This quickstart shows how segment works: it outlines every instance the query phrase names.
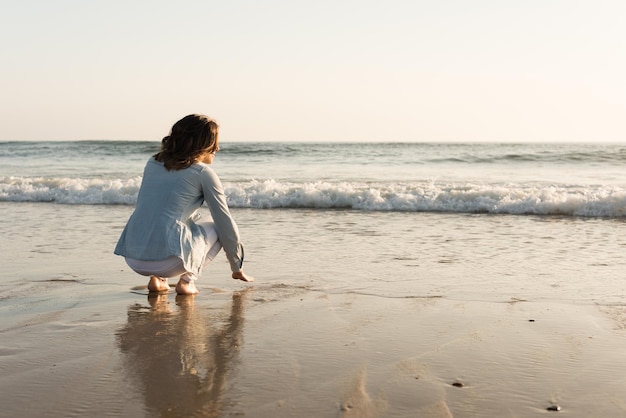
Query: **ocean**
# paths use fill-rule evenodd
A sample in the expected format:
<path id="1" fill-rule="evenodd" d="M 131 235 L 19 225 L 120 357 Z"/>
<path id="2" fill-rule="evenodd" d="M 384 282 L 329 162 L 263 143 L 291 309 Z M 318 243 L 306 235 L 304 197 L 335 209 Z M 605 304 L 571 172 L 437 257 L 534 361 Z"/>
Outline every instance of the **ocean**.
<path id="1" fill-rule="evenodd" d="M 525 215 L 553 215 L 594 218 L 621 218 L 626 216 L 626 181 L 623 176 L 626 159 L 626 145 L 566 144 L 441 144 L 419 143 L 232 143 L 224 142 L 213 166 L 224 182 L 230 207 L 269 210 L 287 208 L 305 208 L 314 210 L 347 209 L 362 211 L 450 213 L 479 213 Z M 95 205 L 134 205 L 140 183 L 142 170 L 148 157 L 158 151 L 159 142 L 115 141 L 77 141 L 73 142 L 0 142 L 0 201 Z"/>
<path id="2" fill-rule="evenodd" d="M 395 297 L 425 295 L 488 300 L 563 298 L 584 303 L 626 303 L 626 287 L 622 281 L 626 265 L 623 255 L 626 244 L 626 179 L 623 175 L 626 158 L 626 145 L 565 144 L 302 143 L 223 143 L 212 165 L 223 182 L 229 204 L 240 227 L 246 250 L 248 270 L 265 281 L 304 284 L 344 292 L 362 292 Z M 3 226 L 19 238 L 25 226 L 47 213 L 62 224 L 43 223 L 43 246 L 54 248 L 65 245 L 49 237 L 66 238 L 64 230 L 74 226 L 78 231 L 72 242 L 102 239 L 97 250 L 124 267 L 123 260 L 110 255 L 120 232 L 134 207 L 145 161 L 159 149 L 159 142 L 107 141 L 80 141 L 72 142 L 0 142 L 0 208 L 27 215 L 22 222 L 9 222 L 10 212 Z M 476 270 L 489 280 L 463 278 Z"/>
<path id="3" fill-rule="evenodd" d="M 424 417 L 543 416 L 549 407 L 560 407 L 569 417 L 624 416 L 626 316 L 626 144 L 275 143 L 223 143 L 212 165 L 222 181 L 246 249 L 245 271 L 257 279 L 251 285 L 232 280 L 225 257 L 218 256 L 199 278 L 196 299 L 147 294 L 144 278 L 132 272 L 112 250 L 134 206 L 145 161 L 159 149 L 159 142 L 120 141 L 0 142 L 0 252 L 3 266 L 0 278 L 0 400 L 6 416 L 238 416 L 279 417 L 302 416 Z"/>

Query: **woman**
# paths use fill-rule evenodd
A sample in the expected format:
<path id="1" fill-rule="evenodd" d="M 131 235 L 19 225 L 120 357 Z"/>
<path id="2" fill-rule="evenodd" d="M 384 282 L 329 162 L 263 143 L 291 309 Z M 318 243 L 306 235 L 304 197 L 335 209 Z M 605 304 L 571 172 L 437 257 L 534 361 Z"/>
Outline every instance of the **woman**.
<path id="1" fill-rule="evenodd" d="M 232 278 L 249 282 L 255 279 L 245 274 L 242 268 L 244 253 L 237 226 L 229 211 L 221 182 L 210 166 L 218 149 L 218 124 L 207 116 L 194 114 L 187 116 L 175 123 L 169 136 L 163 138 L 160 152 L 153 156 L 146 165 L 135 209 L 121 235 L 114 252 L 125 257 L 127 264 L 137 273 L 150 277 L 148 287 L 150 291 L 169 291 L 168 277 L 180 276 L 175 289 L 178 294 L 194 294 L 199 293 L 194 282 L 204 268 L 223 247 L 232 270 Z M 201 222 L 199 209 L 203 202 L 208 204 L 213 220 Z"/>

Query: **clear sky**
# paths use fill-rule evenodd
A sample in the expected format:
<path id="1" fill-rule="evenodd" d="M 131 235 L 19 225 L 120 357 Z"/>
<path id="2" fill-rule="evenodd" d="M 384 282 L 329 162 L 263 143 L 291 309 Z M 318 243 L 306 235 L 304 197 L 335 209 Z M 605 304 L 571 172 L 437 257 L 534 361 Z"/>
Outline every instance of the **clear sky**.
<path id="1" fill-rule="evenodd" d="M 220 122 L 222 141 L 539 141 L 626 141 L 626 1 L 622 0 L 255 0 L 0 0 L 0 140 L 119 139 L 160 140 L 176 120 L 189 113 L 208 113 Z"/>

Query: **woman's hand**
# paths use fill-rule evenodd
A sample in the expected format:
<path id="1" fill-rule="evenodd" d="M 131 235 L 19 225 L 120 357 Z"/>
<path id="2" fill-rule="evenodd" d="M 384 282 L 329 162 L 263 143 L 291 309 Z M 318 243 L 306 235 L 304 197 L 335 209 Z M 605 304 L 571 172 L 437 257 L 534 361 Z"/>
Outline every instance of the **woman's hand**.
<path id="1" fill-rule="evenodd" d="M 254 278 L 251 276 L 247 275 L 242 271 L 244 270 L 240 270 L 240 271 L 232 273 L 232 278 L 237 280 L 241 280 L 245 282 L 250 282 L 254 281 Z"/>

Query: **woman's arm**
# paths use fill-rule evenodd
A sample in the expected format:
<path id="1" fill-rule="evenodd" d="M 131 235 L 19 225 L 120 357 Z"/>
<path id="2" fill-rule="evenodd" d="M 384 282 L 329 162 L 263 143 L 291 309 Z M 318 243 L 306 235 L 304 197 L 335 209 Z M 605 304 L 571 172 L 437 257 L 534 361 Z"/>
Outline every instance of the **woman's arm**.
<path id="1" fill-rule="evenodd" d="M 243 255 L 243 248 L 240 240 L 239 231 L 236 223 L 232 217 L 229 210 L 221 181 L 214 171 L 209 167 L 204 167 L 201 174 L 202 178 L 201 182 L 204 195 L 204 199 L 210 210 L 220 242 L 230 263 L 233 274 L 233 278 L 246 281 L 245 276 L 242 271 Z M 241 271 L 241 275 L 234 276 Z"/>

